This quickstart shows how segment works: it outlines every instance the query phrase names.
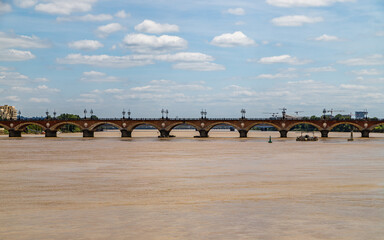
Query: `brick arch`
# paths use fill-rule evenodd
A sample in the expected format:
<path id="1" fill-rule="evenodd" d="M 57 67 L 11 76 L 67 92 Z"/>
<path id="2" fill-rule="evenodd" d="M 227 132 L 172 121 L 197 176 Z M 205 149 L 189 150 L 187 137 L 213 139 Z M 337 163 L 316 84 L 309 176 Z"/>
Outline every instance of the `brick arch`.
<path id="1" fill-rule="evenodd" d="M 222 121 L 224 122 L 216 122 L 209 125 L 204 128 L 207 131 L 209 131 L 214 127 L 218 125 L 223 125 L 221 124 L 228 125 L 235 128 L 238 131 L 241 129 L 237 126 L 229 122 Z"/>
<path id="2" fill-rule="evenodd" d="M 201 127 L 195 124 L 190 122 L 185 122 L 181 121 L 170 125 L 166 127 L 166 131 L 172 131 L 176 126 L 183 125 L 188 125 L 193 127 L 198 130 L 202 128 Z"/>
<path id="3" fill-rule="evenodd" d="M 24 122 L 26 123 L 21 123 L 15 126 L 14 129 L 17 130 L 24 130 L 25 128 L 26 127 L 30 125 L 34 125 L 39 126 L 43 129 L 47 129 L 47 127 L 39 123 L 33 122 Z"/>
<path id="4" fill-rule="evenodd" d="M 282 128 L 283 127 L 279 126 L 276 124 L 268 122 L 256 122 L 258 123 L 253 123 L 249 125 L 246 129 L 246 131 L 248 131 L 255 126 L 260 125 L 269 125 L 274 127 L 278 130 L 281 130 Z"/>
<path id="5" fill-rule="evenodd" d="M 53 130 L 57 130 L 61 127 L 65 125 L 73 125 L 79 127 L 82 131 L 84 128 L 84 127 L 77 123 L 69 121 L 65 121 L 67 122 L 61 122 L 56 124 L 50 127 L 52 128 L 49 129 Z"/>
<path id="6" fill-rule="evenodd" d="M 375 124 L 369 127 L 368 130 L 371 131 L 375 128 L 379 126 L 384 125 L 384 122 L 376 124 Z"/>
<path id="7" fill-rule="evenodd" d="M 153 123 L 147 122 L 137 122 L 139 123 L 132 124 L 127 126 L 127 130 L 130 131 L 131 131 L 135 130 L 138 126 L 143 125 L 148 125 L 152 126 L 159 131 L 160 131 L 159 127 Z"/>
<path id="8" fill-rule="evenodd" d="M 286 127 L 288 128 L 285 129 L 290 130 L 294 127 L 300 124 L 307 124 L 315 127 L 320 131 L 324 129 L 324 128 L 318 125 L 308 121 L 304 121 L 300 122 L 297 122 L 292 124 Z"/>
<path id="9" fill-rule="evenodd" d="M 87 129 L 92 130 L 93 130 L 100 126 L 105 125 L 111 125 L 117 127 L 119 130 L 123 129 L 122 126 L 119 125 L 115 123 L 109 122 L 105 121 L 107 122 L 99 122 L 94 124 L 88 127 L 90 128 Z"/>
<path id="10" fill-rule="evenodd" d="M 11 129 L 10 128 L 10 127 L 4 124 L 1 124 L 0 122 L 0 127 L 2 127 L 7 130 Z"/>
<path id="11" fill-rule="evenodd" d="M 357 124 L 352 122 L 345 121 L 343 122 L 339 122 L 334 124 L 327 128 L 327 130 L 331 131 L 331 130 L 337 126 L 342 124 L 346 124 L 354 126 L 357 128 L 358 128 L 359 131 L 362 131 L 364 128 Z"/>

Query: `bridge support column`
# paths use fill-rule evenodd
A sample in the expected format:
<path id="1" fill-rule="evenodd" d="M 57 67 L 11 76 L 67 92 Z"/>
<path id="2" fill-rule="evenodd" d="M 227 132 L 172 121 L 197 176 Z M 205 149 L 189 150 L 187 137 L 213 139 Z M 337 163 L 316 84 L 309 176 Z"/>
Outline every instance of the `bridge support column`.
<path id="1" fill-rule="evenodd" d="M 132 132 L 125 129 L 120 130 L 121 132 L 121 137 L 126 138 L 126 137 L 130 138 L 131 136 L 131 134 Z"/>
<path id="2" fill-rule="evenodd" d="M 55 130 L 46 129 L 45 132 L 45 137 L 57 137 L 57 131 Z"/>
<path id="3" fill-rule="evenodd" d="M 94 131 L 88 130 L 83 130 L 83 137 L 94 137 Z"/>
<path id="4" fill-rule="evenodd" d="M 365 138 L 369 138 L 369 135 L 370 131 L 366 129 L 365 129 L 361 131 L 361 137 Z"/>
<path id="5" fill-rule="evenodd" d="M 160 134 L 159 138 L 165 138 L 170 137 L 169 133 L 171 132 L 169 131 L 164 130 L 166 129 L 162 129 L 161 131 L 160 129 Z"/>
<path id="6" fill-rule="evenodd" d="M 203 138 L 207 138 L 208 136 L 208 131 L 203 129 L 201 130 L 199 130 L 200 136 L 198 137 Z"/>
<path id="7" fill-rule="evenodd" d="M 288 131 L 286 130 L 282 130 L 278 131 L 280 132 L 280 137 L 283 138 L 287 138 L 287 135 Z"/>
<path id="8" fill-rule="evenodd" d="M 324 138 L 328 138 L 328 136 L 329 130 L 322 130 L 320 131 L 321 133 L 321 137 Z"/>
<path id="9" fill-rule="evenodd" d="M 17 131 L 17 130 L 10 129 L 9 131 L 8 129 L 9 135 L 9 137 L 21 137 L 21 131 Z"/>
<path id="10" fill-rule="evenodd" d="M 240 138 L 247 138 L 247 135 L 248 131 L 244 130 L 239 130 L 240 136 Z"/>

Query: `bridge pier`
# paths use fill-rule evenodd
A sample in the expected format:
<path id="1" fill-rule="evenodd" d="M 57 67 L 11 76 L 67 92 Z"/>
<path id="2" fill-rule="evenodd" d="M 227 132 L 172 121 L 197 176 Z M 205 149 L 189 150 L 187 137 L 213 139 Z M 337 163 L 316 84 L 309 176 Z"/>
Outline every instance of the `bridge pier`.
<path id="1" fill-rule="evenodd" d="M 132 131 L 129 131 L 125 129 L 120 130 L 121 132 L 121 137 L 126 138 L 126 137 L 130 138 L 131 136 Z"/>
<path id="2" fill-rule="evenodd" d="M 170 131 L 166 131 L 165 129 L 161 129 L 160 131 L 160 135 L 159 138 L 165 138 L 170 137 Z"/>
<path id="3" fill-rule="evenodd" d="M 321 132 L 321 137 L 324 138 L 328 138 L 329 130 L 323 130 L 319 131 Z"/>
<path id="4" fill-rule="evenodd" d="M 365 129 L 361 131 L 361 137 L 365 138 L 369 138 L 369 133 L 371 132 L 367 129 Z"/>
<path id="5" fill-rule="evenodd" d="M 94 137 L 94 131 L 89 130 L 85 129 L 87 130 L 83 130 L 83 137 L 90 137 L 90 138 Z"/>
<path id="6" fill-rule="evenodd" d="M 287 138 L 287 135 L 288 131 L 286 130 L 279 130 L 280 134 L 280 138 Z"/>
<path id="7" fill-rule="evenodd" d="M 200 136 L 198 137 L 202 138 L 206 138 L 210 136 L 208 136 L 208 131 L 206 130 L 201 129 L 203 130 L 199 130 Z"/>
<path id="8" fill-rule="evenodd" d="M 45 132 L 45 137 L 57 137 L 57 131 L 55 130 L 46 129 Z"/>
<path id="9" fill-rule="evenodd" d="M 17 131 L 17 130 L 10 129 L 9 131 L 8 129 L 9 135 L 9 137 L 21 137 L 21 131 Z"/>
<path id="10" fill-rule="evenodd" d="M 247 135 L 248 131 L 244 130 L 239 130 L 240 136 L 240 138 L 247 138 Z"/>

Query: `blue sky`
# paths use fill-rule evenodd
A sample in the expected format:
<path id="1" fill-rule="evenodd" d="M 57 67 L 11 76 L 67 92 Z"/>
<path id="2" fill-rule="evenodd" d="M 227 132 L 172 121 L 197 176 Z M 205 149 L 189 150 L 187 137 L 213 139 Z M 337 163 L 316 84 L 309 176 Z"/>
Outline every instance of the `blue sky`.
<path id="1" fill-rule="evenodd" d="M 241 117 L 240 109 L 246 108 L 248 117 L 267 117 L 266 112 L 279 112 L 279 108 L 286 107 L 291 115 L 296 111 L 302 111 L 300 115 L 321 115 L 322 108 L 343 110 L 347 113 L 367 109 L 370 116 L 384 117 L 384 2 L 380 0 L 277 0 L 221 1 L 129 0 L 122 1 L 94 0 L 0 0 L 0 104 L 14 105 L 26 116 L 42 116 L 47 108 L 51 112 L 81 114 L 84 108 L 93 109 L 96 115 L 103 117 L 120 117 L 123 108 L 131 110 L 133 117 L 158 117 L 162 108 L 168 109 L 171 117 L 199 117 L 201 108 L 207 109 L 208 117 Z"/>

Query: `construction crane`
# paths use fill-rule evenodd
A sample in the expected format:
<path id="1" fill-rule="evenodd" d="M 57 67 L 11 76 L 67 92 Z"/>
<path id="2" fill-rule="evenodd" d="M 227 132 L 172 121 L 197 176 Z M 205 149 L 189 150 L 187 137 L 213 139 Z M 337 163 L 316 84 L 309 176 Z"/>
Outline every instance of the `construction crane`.
<path id="1" fill-rule="evenodd" d="M 299 113 L 300 113 L 305 111 L 295 111 L 294 113 L 295 113 L 297 117 Z"/>
<path id="2" fill-rule="evenodd" d="M 324 108 L 323 111 L 323 115 L 325 118 L 325 115 L 327 112 L 330 113 L 330 116 L 333 117 L 333 113 L 336 112 L 346 112 L 343 110 L 338 110 L 330 109 L 328 110 Z"/>

